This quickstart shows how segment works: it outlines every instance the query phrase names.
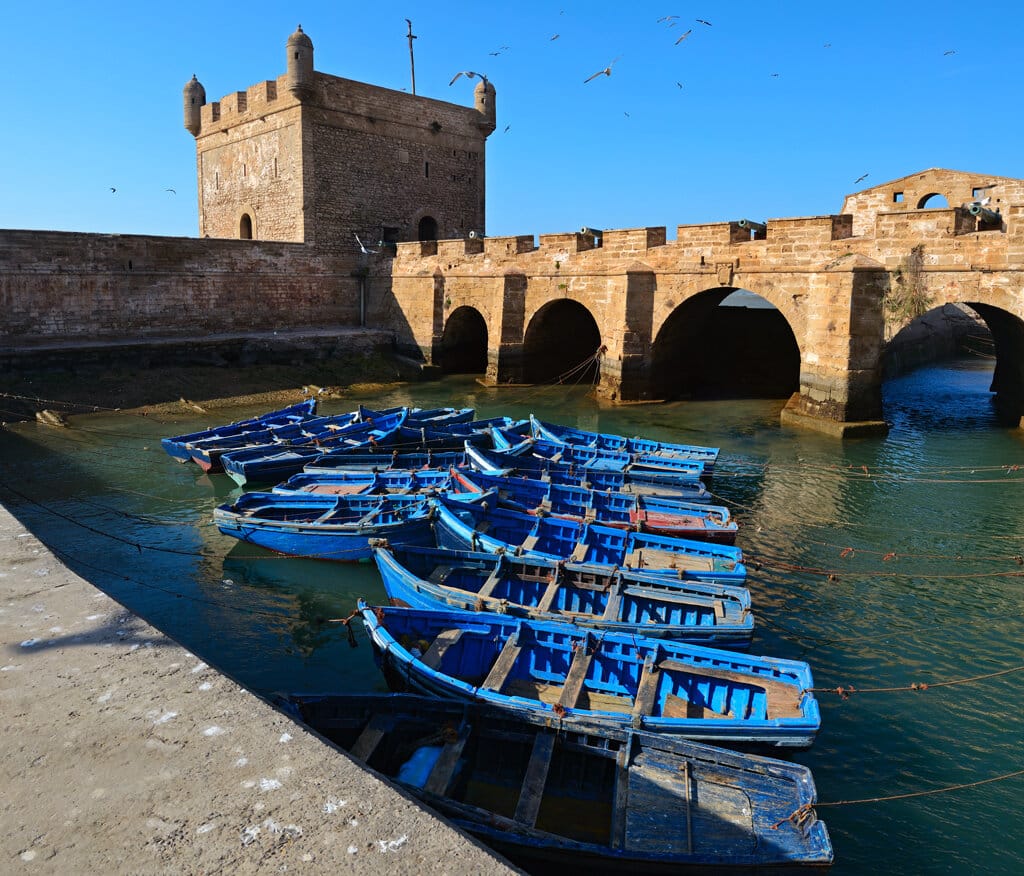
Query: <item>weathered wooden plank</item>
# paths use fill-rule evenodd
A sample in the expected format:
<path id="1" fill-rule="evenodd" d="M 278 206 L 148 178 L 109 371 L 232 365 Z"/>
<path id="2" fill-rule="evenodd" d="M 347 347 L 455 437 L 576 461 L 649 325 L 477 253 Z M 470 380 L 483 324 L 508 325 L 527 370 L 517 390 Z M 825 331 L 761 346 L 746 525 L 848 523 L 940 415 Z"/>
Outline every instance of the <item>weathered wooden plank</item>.
<path id="1" fill-rule="evenodd" d="M 560 705 L 566 708 L 573 708 L 577 705 L 593 655 L 587 652 L 586 644 L 582 644 L 576 651 L 569 669 L 559 702 Z"/>
<path id="2" fill-rule="evenodd" d="M 460 639 L 464 631 L 456 628 L 451 628 L 440 631 L 425 654 L 421 657 L 421 661 L 432 669 L 437 669 L 440 665 L 446 651 Z"/>
<path id="3" fill-rule="evenodd" d="M 513 635 L 508 638 L 481 687 L 500 692 L 521 650 L 518 640 L 518 635 Z"/>
<path id="4" fill-rule="evenodd" d="M 429 581 L 436 584 L 443 584 L 444 582 L 454 569 L 450 566 L 444 565 L 439 565 L 431 572 L 427 579 Z"/>
<path id="5" fill-rule="evenodd" d="M 624 592 L 628 593 L 628 588 L 624 591 L 621 585 L 615 587 L 609 595 L 602 618 L 603 621 L 608 622 L 618 621 L 620 613 L 622 597 Z"/>
<path id="6" fill-rule="evenodd" d="M 391 729 L 392 721 L 390 717 L 382 715 L 375 715 L 367 724 L 349 751 L 355 759 L 365 762 L 369 759 L 385 734 Z"/>
<path id="7" fill-rule="evenodd" d="M 575 546 L 569 558 L 570 561 L 575 562 L 584 562 L 589 550 L 589 545 L 585 542 L 578 542 Z"/>
<path id="8" fill-rule="evenodd" d="M 502 577 L 502 569 L 500 563 L 492 572 L 478 592 L 478 595 L 482 598 L 489 598 Z"/>
<path id="9" fill-rule="evenodd" d="M 649 589 L 638 586 L 628 586 L 623 589 L 623 594 L 643 598 L 653 598 L 659 601 L 680 604 L 693 605 L 716 608 L 722 604 L 720 599 L 698 594 L 672 593 L 665 589 L 659 589 L 656 594 Z"/>
<path id="10" fill-rule="evenodd" d="M 642 671 L 632 713 L 635 719 L 652 714 L 654 706 L 659 681 L 661 676 L 659 670 L 654 665 L 654 661 L 649 657 L 645 661 Z"/>
<path id="11" fill-rule="evenodd" d="M 658 664 L 662 670 L 683 672 L 690 675 L 712 678 L 753 688 L 764 689 L 767 700 L 766 714 L 768 719 L 787 717 L 800 717 L 802 713 L 800 706 L 802 692 L 796 685 L 769 678 L 748 675 L 718 667 L 697 667 L 675 661 L 665 660 Z"/>
<path id="12" fill-rule="evenodd" d="M 624 745 L 620 750 L 616 760 L 615 781 L 613 795 L 613 805 L 610 842 L 611 848 L 620 849 L 625 848 L 628 821 L 627 817 L 629 809 L 629 745 Z"/>
<path id="13" fill-rule="evenodd" d="M 537 606 L 537 611 L 544 612 L 550 611 L 555 598 L 561 586 L 560 582 L 557 579 L 550 582 L 547 587 Z"/>
<path id="14" fill-rule="evenodd" d="M 468 737 L 464 735 L 455 741 L 446 743 L 437 761 L 434 765 L 424 786 L 425 792 L 441 795 L 445 794 L 453 776 Z"/>
<path id="15" fill-rule="evenodd" d="M 533 827 L 536 822 L 553 753 L 555 740 L 554 732 L 542 728 L 536 735 L 532 752 L 524 777 L 514 816 L 514 821 Z"/>
<path id="16" fill-rule="evenodd" d="M 525 551 L 534 550 L 539 540 L 537 535 L 528 535 L 521 544 L 522 549 Z"/>

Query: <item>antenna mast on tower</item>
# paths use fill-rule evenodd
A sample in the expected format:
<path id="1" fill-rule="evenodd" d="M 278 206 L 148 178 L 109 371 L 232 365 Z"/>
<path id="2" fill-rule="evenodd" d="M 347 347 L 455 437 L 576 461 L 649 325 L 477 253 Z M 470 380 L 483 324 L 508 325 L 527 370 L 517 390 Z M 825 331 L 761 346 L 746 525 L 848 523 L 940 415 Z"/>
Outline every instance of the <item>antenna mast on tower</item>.
<path id="1" fill-rule="evenodd" d="M 417 38 L 412 32 L 412 25 L 411 20 L 405 19 L 408 26 L 408 35 L 410 59 L 411 77 L 411 91 L 414 96 L 416 93 L 413 44 L 413 40 Z"/>

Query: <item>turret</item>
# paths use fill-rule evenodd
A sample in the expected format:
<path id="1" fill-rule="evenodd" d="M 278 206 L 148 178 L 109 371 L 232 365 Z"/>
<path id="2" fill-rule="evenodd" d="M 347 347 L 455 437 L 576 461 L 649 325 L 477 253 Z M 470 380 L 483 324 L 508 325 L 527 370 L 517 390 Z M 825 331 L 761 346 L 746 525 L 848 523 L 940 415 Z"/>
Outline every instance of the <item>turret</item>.
<path id="1" fill-rule="evenodd" d="M 194 74 L 192 78 L 185 86 L 183 92 L 184 114 L 184 126 L 194 137 L 199 135 L 201 127 L 201 108 L 206 102 L 205 90 Z"/>
<path id="2" fill-rule="evenodd" d="M 475 109 L 483 116 L 479 126 L 489 135 L 496 129 L 496 93 L 493 84 L 485 78 L 481 78 L 474 90 Z"/>
<path id="3" fill-rule="evenodd" d="M 295 32 L 290 36 L 287 42 L 287 78 L 289 90 L 299 101 L 310 98 L 313 93 L 313 80 L 314 76 L 313 57 L 314 49 L 312 41 L 303 31 L 300 24 Z"/>

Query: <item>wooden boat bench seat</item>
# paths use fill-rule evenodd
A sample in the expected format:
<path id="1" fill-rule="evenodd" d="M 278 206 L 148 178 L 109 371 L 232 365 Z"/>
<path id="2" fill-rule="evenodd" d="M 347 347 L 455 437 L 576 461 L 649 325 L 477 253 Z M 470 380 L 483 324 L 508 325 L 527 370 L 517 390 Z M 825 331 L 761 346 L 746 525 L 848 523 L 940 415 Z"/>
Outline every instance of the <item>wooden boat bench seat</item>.
<path id="1" fill-rule="evenodd" d="M 529 535 L 522 541 L 521 547 L 523 551 L 531 551 L 535 549 L 539 539 L 537 535 Z"/>
<path id="2" fill-rule="evenodd" d="M 561 586 L 560 582 L 557 579 L 552 581 L 548 585 L 538 604 L 537 608 L 538 612 L 549 612 L 556 596 Z"/>
<path id="3" fill-rule="evenodd" d="M 493 570 L 479 590 L 477 595 L 481 598 L 486 599 L 491 597 L 495 588 L 502 578 L 501 567 L 499 566 Z"/>
<path id="4" fill-rule="evenodd" d="M 802 716 L 801 704 L 802 692 L 797 686 L 768 678 L 760 678 L 715 667 L 701 668 L 673 661 L 665 660 L 659 664 L 660 668 L 667 670 L 674 670 L 694 675 L 734 682 L 748 688 L 763 689 L 767 699 L 766 716 L 769 720 L 779 718 L 798 718 Z M 717 713 L 707 710 L 711 714 L 704 717 L 723 717 Z"/>
<path id="5" fill-rule="evenodd" d="M 500 693 L 521 650 L 518 640 L 518 635 L 511 635 L 505 642 L 495 662 L 481 686 Z"/>
<path id="6" fill-rule="evenodd" d="M 464 630 L 456 628 L 449 628 L 441 631 L 420 659 L 426 665 L 433 669 L 438 669 L 447 650 L 453 646 L 462 637 Z"/>
<path id="7" fill-rule="evenodd" d="M 432 583 L 437 584 L 443 584 L 453 571 L 453 567 L 445 565 L 440 565 L 435 567 L 428 577 L 427 580 Z"/>
<path id="8" fill-rule="evenodd" d="M 364 762 L 368 761 L 383 737 L 387 733 L 393 728 L 393 719 L 386 715 L 374 715 L 364 728 L 351 748 L 349 753 L 355 758 Z"/>
<path id="9" fill-rule="evenodd" d="M 635 568 L 660 568 L 677 569 L 687 571 L 714 571 L 714 563 L 711 558 L 695 555 L 647 548 L 633 550 L 626 558 L 626 565 Z"/>
<path id="10" fill-rule="evenodd" d="M 565 686 L 528 679 L 512 679 L 504 685 L 503 692 L 510 696 L 519 696 L 540 701 L 552 705 L 559 704 Z M 584 689 L 579 696 L 574 708 L 601 711 L 607 711 L 629 715 L 632 711 L 634 699 Z"/>
<path id="11" fill-rule="evenodd" d="M 453 741 L 446 742 L 438 759 L 435 763 L 424 786 L 426 792 L 441 796 L 445 794 L 454 775 L 468 736 L 463 736 Z"/>
<path id="12" fill-rule="evenodd" d="M 569 558 L 570 562 L 584 562 L 589 551 L 589 545 L 585 542 L 578 542 L 575 546 Z"/>

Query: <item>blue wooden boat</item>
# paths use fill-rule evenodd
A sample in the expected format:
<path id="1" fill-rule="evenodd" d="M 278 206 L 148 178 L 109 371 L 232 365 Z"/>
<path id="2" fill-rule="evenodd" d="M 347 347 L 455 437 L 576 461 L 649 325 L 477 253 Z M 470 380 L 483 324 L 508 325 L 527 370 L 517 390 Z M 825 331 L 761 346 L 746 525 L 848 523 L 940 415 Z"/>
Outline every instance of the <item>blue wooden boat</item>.
<path id="1" fill-rule="evenodd" d="M 452 492 L 481 493 L 495 488 L 500 506 L 532 514 L 547 514 L 585 522 L 591 521 L 604 525 L 682 538 L 714 541 L 726 544 L 734 544 L 738 527 L 727 507 L 612 491 L 601 491 L 574 485 L 556 484 L 548 481 L 479 472 L 467 473 L 453 470 L 451 484 Z"/>
<path id="2" fill-rule="evenodd" d="M 690 480 L 688 476 L 679 478 L 660 472 L 654 480 L 645 480 L 643 472 L 633 472 L 627 466 L 624 470 L 610 469 L 600 463 L 581 465 L 553 461 L 525 453 L 517 455 L 468 445 L 465 449 L 465 457 L 474 469 L 487 473 L 516 475 L 555 483 L 581 486 L 589 488 L 676 499 L 692 502 L 706 503 L 711 501 L 711 495 L 702 482 Z"/>
<path id="3" fill-rule="evenodd" d="M 678 873 L 780 872 L 779 868 L 827 867 L 834 857 L 827 829 L 813 811 L 817 793 L 810 770 L 799 764 L 722 749 L 676 737 L 574 721 L 571 726 L 556 721 L 512 718 L 498 708 L 408 695 L 349 695 L 293 694 L 276 700 L 287 712 L 472 835 L 531 872 Z M 808 814 L 804 820 L 789 820 L 794 811 Z"/>
<path id="4" fill-rule="evenodd" d="M 656 481 L 664 476 L 698 482 L 704 473 L 703 462 L 683 458 L 643 453 L 631 453 L 552 441 L 542 438 L 522 437 L 504 430 L 494 428 L 491 433 L 494 448 L 515 455 L 529 454 L 553 461 L 642 474 L 646 479 Z"/>
<path id="5" fill-rule="evenodd" d="M 253 417 L 190 433 L 161 439 L 161 446 L 175 460 L 182 463 L 190 462 L 191 456 L 185 445 L 213 438 L 222 438 L 239 434 L 249 431 L 297 422 L 314 417 L 317 409 L 317 399 L 311 398 L 299 403 Z"/>
<path id="6" fill-rule="evenodd" d="M 673 456 L 702 462 L 705 476 L 710 477 L 713 472 L 720 452 L 719 448 L 657 441 L 638 437 L 629 438 L 613 434 L 594 432 L 541 421 L 530 415 L 530 433 L 533 437 L 555 442 L 635 454 L 651 454 L 659 456 Z"/>
<path id="7" fill-rule="evenodd" d="M 414 470 L 438 468 L 465 467 L 470 463 L 465 450 L 433 450 L 429 448 L 419 451 L 408 451 L 397 447 L 386 453 L 381 448 L 357 447 L 336 450 L 322 456 L 303 466 L 303 473 L 316 476 L 328 475 L 334 472 L 360 470 L 369 472 L 391 470 Z"/>
<path id="8" fill-rule="evenodd" d="M 445 490 L 451 486 L 452 468 L 432 468 L 414 470 L 402 469 L 391 469 L 380 471 L 361 469 L 337 469 L 330 472 L 315 473 L 301 472 L 292 476 L 283 483 L 273 487 L 272 493 L 309 493 L 326 495 L 377 494 L 393 493 L 416 494 Z"/>
<path id="9" fill-rule="evenodd" d="M 327 496 L 311 494 L 282 494 L 254 492 L 245 494 L 232 504 L 224 504 L 214 510 L 213 520 L 222 533 L 285 555 L 340 561 L 354 561 L 371 558 L 370 538 L 386 538 L 393 543 L 434 544 L 430 523 L 431 509 L 426 496 L 370 495 Z"/>
<path id="10" fill-rule="evenodd" d="M 538 620 L 567 622 L 582 627 L 685 641 L 712 647 L 746 649 L 750 644 L 754 625 L 749 592 L 743 588 L 701 582 L 675 581 L 601 565 L 569 563 L 550 559 L 390 544 L 377 540 L 370 544 L 391 604 L 424 609 L 457 609 L 469 612 L 485 611 Z"/>
<path id="11" fill-rule="evenodd" d="M 201 440 L 187 445 L 193 462 L 207 472 L 223 472 L 221 460 L 224 454 L 263 448 L 272 449 L 282 445 L 295 446 L 330 446 L 343 439 L 351 427 L 372 424 L 383 426 L 391 415 L 408 414 L 409 408 L 395 407 L 380 411 L 368 409 L 361 405 L 354 411 L 326 416 L 310 417 L 298 422 L 247 431 L 237 435 Z"/>
<path id="12" fill-rule="evenodd" d="M 559 559 L 611 565 L 654 572 L 670 577 L 743 585 L 746 575 L 741 549 L 731 546 L 625 530 L 550 516 L 542 517 L 497 507 L 496 499 L 491 492 L 482 495 L 446 494 L 433 499 L 436 509 L 434 525 L 439 545 L 451 549 L 538 555 Z"/>
<path id="13" fill-rule="evenodd" d="M 570 729 L 577 718 L 600 725 L 669 733 L 704 742 L 744 747 L 808 748 L 821 725 L 818 704 L 811 691 L 813 680 L 808 664 L 798 661 L 754 656 L 663 639 L 580 629 L 566 623 L 548 623 L 494 614 L 392 607 L 371 607 L 361 600 L 358 605 L 378 659 L 391 689 L 491 704 L 515 716 L 545 718 Z"/>

